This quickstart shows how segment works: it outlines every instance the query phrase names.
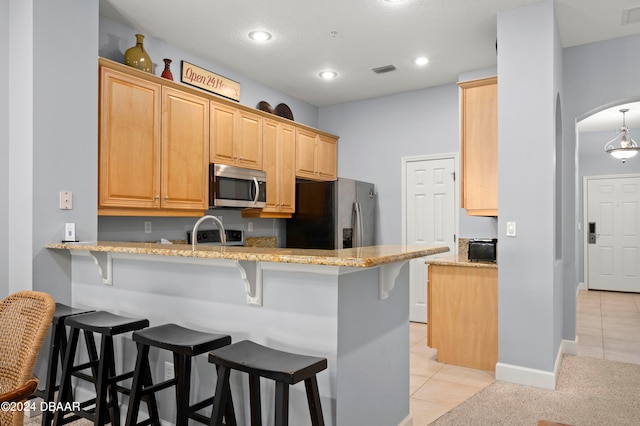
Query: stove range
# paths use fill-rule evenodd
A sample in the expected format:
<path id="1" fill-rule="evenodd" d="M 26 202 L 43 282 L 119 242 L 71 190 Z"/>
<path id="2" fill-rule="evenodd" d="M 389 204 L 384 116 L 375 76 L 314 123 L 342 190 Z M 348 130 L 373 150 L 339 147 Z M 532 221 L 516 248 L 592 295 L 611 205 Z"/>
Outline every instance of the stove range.
<path id="1" fill-rule="evenodd" d="M 211 229 L 209 230 L 197 230 L 196 239 L 198 245 L 220 246 L 220 237 L 218 229 Z M 244 246 L 244 230 L 225 229 L 226 241 L 226 245 L 231 246 Z M 187 235 L 188 245 L 192 242 L 191 236 L 192 232 L 187 230 Z"/>

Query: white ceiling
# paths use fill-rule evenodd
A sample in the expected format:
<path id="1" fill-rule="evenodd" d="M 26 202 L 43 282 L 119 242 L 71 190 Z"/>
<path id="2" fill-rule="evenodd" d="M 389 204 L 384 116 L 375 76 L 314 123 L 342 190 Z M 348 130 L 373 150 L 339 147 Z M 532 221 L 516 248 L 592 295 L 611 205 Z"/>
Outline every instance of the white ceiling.
<path id="1" fill-rule="evenodd" d="M 317 106 L 324 106 L 431 87 L 456 82 L 459 74 L 496 66 L 496 21 L 499 12 L 539 2 L 541 0 L 405 0 L 392 4 L 383 0 L 321 0 L 100 0 L 100 14 L 123 24 L 143 34 L 150 35 L 289 95 Z M 640 22 L 623 24 L 623 10 L 640 7 L 640 0 L 554 0 L 562 45 L 567 47 L 639 33 Z M 270 42 L 259 44 L 248 39 L 247 34 L 257 28 L 274 34 Z M 324 69 L 336 70 L 340 76 L 333 81 L 322 81 L 317 74 Z M 377 75 L 370 69 L 393 64 L 397 71 Z M 412 62 L 415 56 L 426 55 L 430 61 L 425 67 L 416 67 Z M 640 18 L 640 8 L 630 16 Z"/>

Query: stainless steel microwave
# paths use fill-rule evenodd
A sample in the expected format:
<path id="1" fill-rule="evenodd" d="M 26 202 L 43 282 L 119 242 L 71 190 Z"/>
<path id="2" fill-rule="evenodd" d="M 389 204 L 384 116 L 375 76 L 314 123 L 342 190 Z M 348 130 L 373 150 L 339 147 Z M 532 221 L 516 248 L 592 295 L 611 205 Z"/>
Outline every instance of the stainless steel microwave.
<path id="1" fill-rule="evenodd" d="M 266 175 L 264 171 L 254 170 L 218 164 L 210 164 L 209 177 L 209 207 L 263 208 L 266 206 Z"/>

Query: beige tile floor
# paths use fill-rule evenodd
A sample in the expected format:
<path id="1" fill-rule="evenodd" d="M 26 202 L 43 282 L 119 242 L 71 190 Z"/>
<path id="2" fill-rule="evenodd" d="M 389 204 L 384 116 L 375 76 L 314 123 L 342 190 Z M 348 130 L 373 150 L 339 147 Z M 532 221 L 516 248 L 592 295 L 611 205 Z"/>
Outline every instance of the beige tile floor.
<path id="1" fill-rule="evenodd" d="M 640 294 L 584 290 L 579 292 L 577 302 L 577 321 L 578 355 L 605 359 L 623 362 L 640 364 Z M 425 426 L 475 394 L 494 381 L 494 373 L 444 364 L 435 361 L 436 351 L 426 346 L 426 324 L 411 323 L 410 376 L 410 406 L 414 426 Z"/>
<path id="2" fill-rule="evenodd" d="M 585 290 L 578 293 L 576 330 L 578 341 L 578 355 L 631 363 L 640 364 L 640 294 Z"/>
<path id="3" fill-rule="evenodd" d="M 425 426 L 495 381 L 494 373 L 440 363 L 436 361 L 436 351 L 426 345 L 426 324 L 410 323 L 410 407 L 414 426 Z M 579 291 L 577 303 L 577 319 L 578 355 L 640 364 L 640 294 L 594 291 Z M 40 416 L 30 419 L 25 419 L 25 425 L 32 426 L 39 424 Z M 78 422 L 74 425 L 85 425 L 90 422 Z"/>
<path id="4" fill-rule="evenodd" d="M 441 363 L 436 360 L 436 351 L 427 346 L 427 328 L 426 324 L 416 323 L 410 323 L 410 409 L 414 426 L 425 426 L 475 394 L 495 381 L 495 374 L 491 372 L 462 367 Z"/>

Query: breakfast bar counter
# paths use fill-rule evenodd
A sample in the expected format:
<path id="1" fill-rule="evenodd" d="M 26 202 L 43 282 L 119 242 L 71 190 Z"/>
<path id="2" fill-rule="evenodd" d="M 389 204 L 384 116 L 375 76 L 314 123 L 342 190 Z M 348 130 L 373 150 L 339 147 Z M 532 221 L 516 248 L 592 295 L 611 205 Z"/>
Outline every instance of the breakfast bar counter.
<path id="1" fill-rule="evenodd" d="M 47 244 L 46 248 L 53 249 L 63 249 L 75 251 L 108 252 L 112 253 L 165 256 L 252 261 L 337 266 L 362 267 L 373 267 L 449 251 L 446 247 L 437 247 L 394 245 L 386 245 L 334 250 L 324 250 L 227 246 L 197 246 L 194 251 L 191 245 L 183 244 L 165 244 L 126 242 L 67 242 Z"/>
<path id="2" fill-rule="evenodd" d="M 190 245 L 119 242 L 97 242 L 93 243 L 52 243 L 46 247 L 64 256 L 71 256 L 71 297 L 73 306 L 103 310 L 126 316 L 148 318 L 152 326 L 172 322 L 193 329 L 231 335 L 233 342 L 247 339 L 280 350 L 328 358 L 328 368 L 317 376 L 324 418 L 327 425 L 408 425 L 412 423 L 409 404 L 409 260 L 448 251 L 447 247 L 388 245 L 339 250 L 305 250 L 280 248 L 199 246 L 193 251 Z M 194 362 L 196 398 L 210 397 L 215 385 L 215 369 L 202 357 Z M 310 425 L 304 385 L 290 387 L 290 424 Z M 239 424 L 248 424 L 248 387 L 241 376 L 231 376 L 231 385 Z M 263 419 L 273 419 L 273 384 L 263 383 Z M 126 367 L 131 367 L 135 359 L 135 345 L 128 337 L 118 343 Z M 165 362 L 172 362 L 168 354 L 159 353 L 152 366 L 152 374 L 156 377 L 163 375 Z M 161 419 L 172 419 L 170 398 L 159 401 Z"/>

